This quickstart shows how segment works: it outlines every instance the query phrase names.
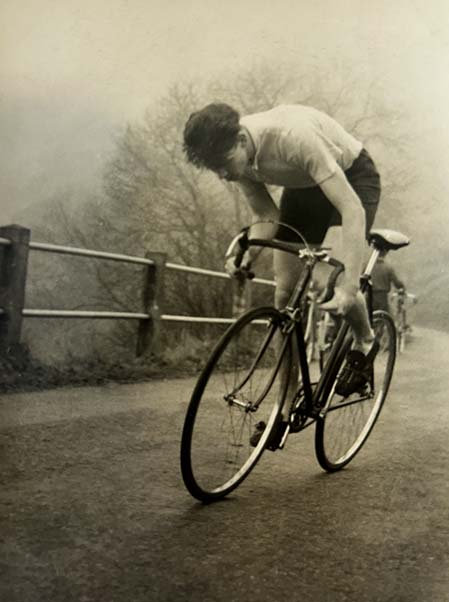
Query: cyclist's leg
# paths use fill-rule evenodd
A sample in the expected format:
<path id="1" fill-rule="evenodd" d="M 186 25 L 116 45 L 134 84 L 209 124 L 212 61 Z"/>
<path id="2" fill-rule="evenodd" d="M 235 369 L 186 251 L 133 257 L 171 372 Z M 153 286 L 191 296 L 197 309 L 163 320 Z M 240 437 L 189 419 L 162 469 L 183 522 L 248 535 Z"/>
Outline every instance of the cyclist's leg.
<path id="1" fill-rule="evenodd" d="M 309 245 L 320 245 L 328 229 L 334 209 L 318 185 L 310 188 L 300 189 L 284 189 L 280 202 L 280 222 L 291 226 L 300 232 Z M 280 251 L 274 251 L 273 255 L 276 284 L 275 304 L 278 309 L 284 308 L 288 301 L 304 266 L 297 256 Z M 297 389 L 299 376 L 297 350 L 293 344 L 292 371 L 286 400 L 291 401 Z M 299 237 L 287 229 L 280 227 L 276 238 L 300 245 Z M 287 418 L 288 409 L 288 402 L 283 409 L 283 417 Z"/>
<path id="2" fill-rule="evenodd" d="M 339 394 L 344 396 L 348 396 L 353 392 L 363 387 L 369 375 L 369 370 L 379 348 L 379 344 L 372 329 L 367 306 L 365 299 L 361 292 L 357 292 L 356 301 L 344 317 L 345 321 L 349 324 L 353 337 L 353 343 L 352 348 L 347 357 L 345 366 L 339 378 L 339 382 L 336 389 Z M 365 207 L 366 214 L 367 232 L 371 227 L 375 213 L 375 206 L 370 210 Z M 334 241 L 332 255 L 339 259 L 340 249 L 342 248 L 341 233 L 341 228 L 337 228 L 340 232 L 340 241 Z M 366 249 L 368 252 L 368 244 Z"/>
<path id="3" fill-rule="evenodd" d="M 374 222 L 378 207 L 381 191 L 381 186 L 380 177 L 375 164 L 366 149 L 363 149 L 358 157 L 354 162 L 350 169 L 345 172 L 348 181 L 358 196 L 361 202 L 365 212 L 365 233 L 367 239 Z M 374 334 L 371 328 L 370 320 L 365 300 L 360 292 L 357 297 L 356 302 L 351 310 L 345 318 L 350 325 L 354 335 L 354 347 L 367 354 L 374 337 Z M 368 244 L 365 251 L 368 252 Z"/>
<path id="4" fill-rule="evenodd" d="M 345 317 L 353 332 L 354 344 L 354 348 L 364 352 L 368 352 L 374 338 L 374 334 L 371 327 L 367 308 L 365 300 L 362 294 L 358 293 L 354 305 Z M 342 255 L 342 231 L 341 226 L 332 226 L 329 230 L 323 242 L 323 246 L 331 249 L 331 256 L 340 259 Z M 327 264 L 318 264 L 314 271 L 314 278 L 318 281 L 320 288 L 324 288 L 328 280 L 331 269 Z M 337 287 L 341 279 L 337 280 Z M 366 248 L 368 252 L 368 244 Z M 345 278 L 343 273 L 342 278 Z"/>
<path id="5" fill-rule="evenodd" d="M 349 324 L 353 333 L 354 343 L 353 348 L 358 350 L 363 353 L 367 353 L 371 347 L 374 337 L 374 333 L 371 327 L 367 308 L 365 300 L 362 294 L 359 292 L 356 297 L 356 301 L 345 317 L 346 320 Z"/>
<path id="6" fill-rule="evenodd" d="M 284 252 L 275 250 L 273 253 L 274 270 L 276 282 L 275 299 L 275 308 L 280 309 L 285 308 L 303 268 L 302 262 L 294 255 Z M 293 344 L 292 364 L 290 369 L 286 366 L 282 366 L 282 377 L 284 380 L 289 373 L 288 385 L 288 389 L 286 398 L 287 402 L 282 409 L 282 421 L 288 420 L 288 402 L 291 401 L 296 391 L 299 376 L 298 369 L 298 359 L 296 346 Z"/>

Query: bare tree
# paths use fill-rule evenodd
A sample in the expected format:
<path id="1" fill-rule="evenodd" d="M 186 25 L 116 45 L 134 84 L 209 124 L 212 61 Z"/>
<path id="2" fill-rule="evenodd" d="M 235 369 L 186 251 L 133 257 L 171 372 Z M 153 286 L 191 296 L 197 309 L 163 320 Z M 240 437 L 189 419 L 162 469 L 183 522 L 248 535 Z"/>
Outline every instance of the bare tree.
<path id="1" fill-rule="evenodd" d="M 337 65 L 320 70 L 305 65 L 301 73 L 288 66 L 257 65 L 232 76 L 221 76 L 209 83 L 194 82 L 173 85 L 158 102 L 147 109 L 140 123 L 129 124 L 115 138 L 115 151 L 104 169 L 104 196 L 92 200 L 77 218 L 67 216 L 61 208 L 53 214 L 52 228 L 64 233 L 65 240 L 83 246 L 143 255 L 146 250 L 165 251 L 170 261 L 212 269 L 222 269 L 223 255 L 229 240 L 250 218 L 248 209 L 237 187 L 223 183 L 209 173 L 199 171 L 186 163 L 182 148 L 182 130 L 189 114 L 208 102 L 220 100 L 231 103 L 242 113 L 261 111 L 277 104 L 300 102 L 325 110 L 366 143 L 381 166 L 384 194 L 389 202 L 383 204 L 384 219 L 394 225 L 403 221 L 405 199 L 414 182 L 414 172 L 408 160 L 409 140 L 402 116 L 385 102 L 385 95 L 368 81 L 347 73 Z M 209 282 L 205 288 L 194 277 L 178 276 L 167 281 L 165 300 L 167 310 L 181 313 L 203 315 L 223 315 L 230 312 L 230 301 L 221 282 Z M 136 304 L 136 281 L 115 270 L 105 271 L 103 266 L 95 264 L 92 301 L 102 306 L 112 303 L 118 308 L 128 310 Z M 129 339 L 129 325 L 118 325 L 114 332 L 115 341 Z"/>

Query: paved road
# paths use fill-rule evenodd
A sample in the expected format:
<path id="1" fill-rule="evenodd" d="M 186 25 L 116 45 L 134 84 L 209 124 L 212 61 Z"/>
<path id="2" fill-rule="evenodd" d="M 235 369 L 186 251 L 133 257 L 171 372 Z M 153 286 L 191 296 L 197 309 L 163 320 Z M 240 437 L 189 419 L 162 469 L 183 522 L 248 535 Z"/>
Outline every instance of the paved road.
<path id="1" fill-rule="evenodd" d="M 288 600 L 295 602 L 449 602 L 449 487 L 448 474 L 449 376 L 447 368 L 449 336 L 429 330 L 417 331 L 413 345 L 401 356 L 386 407 L 366 447 L 347 469 L 331 476 L 322 472 L 314 458 L 312 429 L 289 440 L 284 452 L 267 453 L 247 481 L 227 500 L 207 507 L 195 502 L 184 489 L 179 472 L 179 438 L 192 380 L 164 381 L 143 384 L 72 389 L 4 396 L 0 401 L 1 435 L 0 499 L 1 503 L 0 601 L 5 602 L 183 602 L 273 602 Z"/>

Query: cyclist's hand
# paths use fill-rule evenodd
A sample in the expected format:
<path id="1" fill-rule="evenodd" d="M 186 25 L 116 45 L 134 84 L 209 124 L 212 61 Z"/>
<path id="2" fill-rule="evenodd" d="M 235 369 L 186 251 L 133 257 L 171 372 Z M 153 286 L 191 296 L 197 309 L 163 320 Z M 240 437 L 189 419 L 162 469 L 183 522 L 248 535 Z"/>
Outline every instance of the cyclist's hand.
<path id="1" fill-rule="evenodd" d="M 336 286 L 334 290 L 334 295 L 330 300 L 320 305 L 320 309 L 324 310 L 337 315 L 346 315 L 356 302 L 356 297 L 357 291 Z"/>
<path id="2" fill-rule="evenodd" d="M 235 256 L 228 257 L 225 263 L 225 271 L 232 277 L 240 280 L 242 279 L 255 277 L 251 270 L 251 261 L 249 255 L 249 253 L 245 253 L 239 267 L 237 267 L 235 262 L 236 258 Z"/>

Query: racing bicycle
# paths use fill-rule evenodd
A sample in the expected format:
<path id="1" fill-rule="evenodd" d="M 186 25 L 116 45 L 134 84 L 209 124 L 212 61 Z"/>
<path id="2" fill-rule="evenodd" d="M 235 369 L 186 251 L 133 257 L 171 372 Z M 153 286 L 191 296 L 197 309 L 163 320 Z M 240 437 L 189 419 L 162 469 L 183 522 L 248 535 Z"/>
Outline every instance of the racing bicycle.
<path id="1" fill-rule="evenodd" d="M 400 289 L 391 294 L 395 302 L 394 316 L 397 335 L 397 348 L 400 353 L 404 352 L 405 350 L 407 338 L 411 331 L 411 327 L 407 320 L 407 313 L 406 306 L 408 299 L 413 303 L 417 303 L 417 297 L 411 293 L 407 293 L 404 289 Z"/>
<path id="2" fill-rule="evenodd" d="M 232 243 L 238 246 L 240 260 L 248 246 L 271 248 L 296 254 L 304 266 L 286 307 L 280 310 L 270 306 L 257 307 L 244 313 L 228 328 L 216 344 L 196 383 L 186 413 L 181 442 L 181 472 L 186 487 L 192 496 L 205 503 L 221 499 L 235 489 L 251 472 L 269 444 L 271 434 L 278 424 L 284 403 L 288 409 L 288 424 L 277 449 L 283 449 L 289 436 L 315 424 L 315 451 L 318 462 L 324 470 L 331 472 L 340 470 L 354 458 L 366 441 L 382 409 L 392 377 L 396 354 L 396 333 L 393 318 L 386 312 L 372 310 L 372 292 L 370 275 L 380 253 L 398 249 L 409 244 L 409 238 L 397 231 L 380 229 L 369 232 L 371 254 L 360 280 L 360 289 L 365 295 L 375 337 L 383 342 L 370 370 L 370 378 L 361 390 L 346 398 L 336 393 L 336 387 L 346 355 L 352 344 L 351 331 L 343 319 L 320 372 L 315 378 L 308 360 L 304 332 L 303 302 L 316 265 L 322 261 L 332 266 L 331 289 L 343 267 L 323 249 L 314 250 L 303 244 L 299 250 L 280 240 L 252 238 L 250 233 L 236 237 Z M 255 445 L 252 437 L 257 424 L 266 426 Z M 291 379 L 296 373 L 294 390 L 292 394 Z"/>

